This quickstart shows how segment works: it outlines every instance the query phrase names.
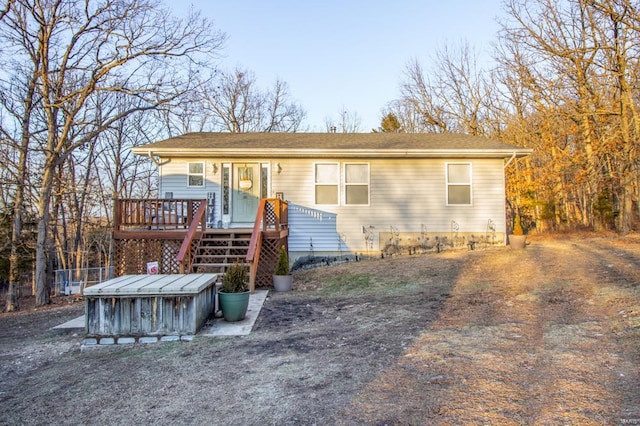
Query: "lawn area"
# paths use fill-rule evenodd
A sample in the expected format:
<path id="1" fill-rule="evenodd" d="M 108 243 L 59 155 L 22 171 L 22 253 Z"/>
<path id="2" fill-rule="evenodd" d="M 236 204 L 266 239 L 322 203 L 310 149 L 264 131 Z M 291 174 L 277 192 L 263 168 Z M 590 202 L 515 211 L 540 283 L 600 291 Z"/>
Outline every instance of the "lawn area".
<path id="1" fill-rule="evenodd" d="M 527 249 L 518 252 L 505 247 L 468 251 L 457 251 L 356 262 L 298 272 L 294 278 L 294 292 L 269 295 L 251 335 L 239 338 L 197 338 L 190 342 L 171 342 L 80 351 L 82 332 L 51 330 L 52 326 L 82 313 L 82 304 L 61 303 L 44 309 L 0 316 L 0 424 L 223 424 L 227 425 L 386 424 L 640 424 L 640 236 L 533 237 Z"/>

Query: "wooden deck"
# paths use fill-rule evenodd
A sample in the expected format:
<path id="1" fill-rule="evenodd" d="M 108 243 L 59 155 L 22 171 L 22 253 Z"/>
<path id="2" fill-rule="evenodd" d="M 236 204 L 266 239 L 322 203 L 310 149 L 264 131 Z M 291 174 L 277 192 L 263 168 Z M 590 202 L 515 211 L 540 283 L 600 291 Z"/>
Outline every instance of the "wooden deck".
<path id="1" fill-rule="evenodd" d="M 171 274 L 169 275 L 125 275 L 85 289 L 85 331 L 87 335 L 101 337 L 182 335 L 187 334 L 195 334 L 215 309 L 215 284 L 218 274 Z"/>
<path id="2" fill-rule="evenodd" d="M 114 271 L 116 276 L 146 273 L 148 262 L 157 262 L 160 274 L 186 274 L 204 272 L 223 274 L 230 264 L 238 261 L 249 265 L 252 291 L 257 287 L 270 287 L 281 245 L 288 249 L 288 204 L 280 199 L 262 199 L 259 204 L 253 229 L 219 229 L 206 227 L 210 210 L 207 199 L 118 199 L 114 205 Z M 216 234 L 228 234 L 227 242 L 223 241 L 226 237 L 216 238 Z"/>

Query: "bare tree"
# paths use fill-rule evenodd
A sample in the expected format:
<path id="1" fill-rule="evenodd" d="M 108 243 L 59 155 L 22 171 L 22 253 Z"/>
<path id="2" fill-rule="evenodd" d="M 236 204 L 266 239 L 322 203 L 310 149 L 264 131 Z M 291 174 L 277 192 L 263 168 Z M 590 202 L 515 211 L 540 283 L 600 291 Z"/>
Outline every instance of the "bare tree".
<path id="1" fill-rule="evenodd" d="M 349 110 L 343 105 L 339 110 L 337 118 L 331 117 L 326 117 L 325 120 L 326 132 L 350 133 L 357 133 L 361 131 L 361 119 L 357 112 Z"/>
<path id="2" fill-rule="evenodd" d="M 503 24 L 501 42 L 505 56 L 502 69 L 509 69 L 528 98 L 530 107 L 534 114 L 542 114 L 550 119 L 555 118 L 555 125 L 563 123 L 563 130 L 549 132 L 543 145 L 545 152 L 553 157 L 548 166 L 536 174 L 540 180 L 545 171 L 555 170 L 558 182 L 552 194 L 566 194 L 558 204 L 563 220 L 574 221 L 590 227 L 608 226 L 613 216 L 617 218 L 616 228 L 622 231 L 630 229 L 633 203 L 638 199 L 637 186 L 637 141 L 639 125 L 635 108 L 635 101 L 638 76 L 637 58 L 639 41 L 637 29 L 638 15 L 636 5 L 626 0 L 597 1 L 577 0 L 554 2 L 546 0 L 526 1 L 512 0 L 506 3 L 509 15 Z"/>
<path id="3" fill-rule="evenodd" d="M 195 14 L 182 21 L 173 18 L 154 0 L 110 1 L 99 3 L 89 0 L 16 0 L 0 23 L 3 39 L 18 56 L 30 62 L 35 73 L 35 92 L 41 98 L 34 108 L 43 131 L 37 134 L 29 131 L 29 146 L 37 144 L 42 156 L 41 178 L 38 190 L 38 236 L 36 250 L 36 304 L 49 303 L 49 287 L 46 274 L 50 239 L 51 208 L 57 172 L 77 148 L 93 143 L 98 135 L 120 120 L 135 112 L 149 110 L 173 100 L 190 90 L 197 81 L 193 72 L 220 47 L 225 36 L 212 30 L 209 22 Z M 96 117 L 95 102 L 101 93 L 118 92 L 144 101 L 142 105 L 135 103 L 129 108 L 109 117 Z"/>
<path id="4" fill-rule="evenodd" d="M 204 118 L 203 123 L 210 122 L 209 127 L 215 130 L 222 130 L 235 133 L 254 132 L 293 132 L 299 129 L 305 114 L 302 108 L 290 99 L 288 84 L 277 79 L 272 89 L 264 91 L 258 87 L 255 76 L 252 72 L 237 67 L 232 72 L 221 71 L 216 78 L 212 79 L 203 94 L 202 111 Z"/>
<path id="5" fill-rule="evenodd" d="M 423 118 L 419 112 L 410 104 L 401 99 L 397 99 L 388 103 L 383 112 L 385 116 L 392 115 L 397 119 L 403 132 L 410 133 L 417 133 L 425 131 L 423 124 L 424 123 Z"/>
<path id="6" fill-rule="evenodd" d="M 420 120 L 413 126 L 417 131 L 442 132 L 459 132 L 474 135 L 484 135 L 488 126 L 486 114 L 487 106 L 486 102 L 490 95 L 490 87 L 485 80 L 486 71 L 478 66 L 478 54 L 467 43 L 463 43 L 457 50 L 446 46 L 437 50 L 433 68 L 426 73 L 416 59 L 407 64 L 404 80 L 401 85 L 401 98 L 390 105 L 397 112 L 403 112 L 410 117 L 416 116 Z"/>
<path id="7" fill-rule="evenodd" d="M 1 10 L 0 8 L 0 20 L 9 12 L 15 0 L 7 0 L 5 1 L 3 6 Z"/>
<path id="8" fill-rule="evenodd" d="M 17 28 L 24 24 L 23 16 L 18 16 L 14 20 L 8 15 L 11 5 L 10 1 L 3 16 L 7 18 L 0 21 L 6 29 L 2 34 L 9 43 L 15 44 L 20 43 L 25 55 L 7 55 L 2 62 L 2 69 L 13 70 L 12 78 L 2 79 L 2 90 L 3 94 L 0 98 L 0 104 L 5 116 L 0 125 L 0 133 L 18 159 L 12 162 L 14 168 L 12 184 L 8 186 L 13 188 L 12 203 L 12 219 L 11 246 L 9 258 L 9 285 L 5 310 L 9 312 L 20 309 L 16 290 L 20 280 L 19 262 L 19 254 L 22 241 L 23 220 L 25 213 L 25 200 L 29 186 L 29 158 L 32 147 L 30 146 L 33 133 L 38 133 L 42 128 L 34 128 L 33 122 L 38 119 L 34 116 L 36 108 L 41 101 L 41 96 L 37 90 L 39 76 L 38 71 L 42 61 L 41 53 L 31 40 L 20 40 Z M 18 59 L 26 55 L 31 60 L 22 62 Z M 11 163 L 3 162 L 6 167 Z"/>

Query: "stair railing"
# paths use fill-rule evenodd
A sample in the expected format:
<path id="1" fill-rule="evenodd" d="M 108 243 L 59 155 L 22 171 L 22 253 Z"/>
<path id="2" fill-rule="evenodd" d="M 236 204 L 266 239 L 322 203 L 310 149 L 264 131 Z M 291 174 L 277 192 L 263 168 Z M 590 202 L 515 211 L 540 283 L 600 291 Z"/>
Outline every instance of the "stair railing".
<path id="1" fill-rule="evenodd" d="M 264 219 L 265 208 L 267 199 L 261 199 L 259 203 L 255 221 L 247 254 L 246 259 L 250 266 L 250 276 L 249 289 L 252 294 L 255 292 L 255 279 L 256 279 L 262 242 L 262 231 L 263 223 L 266 228 L 266 222 Z"/>
<path id="2" fill-rule="evenodd" d="M 192 248 L 192 243 L 196 236 L 199 228 L 206 230 L 207 199 L 202 199 L 198 208 L 194 214 L 180 249 L 176 257 L 179 267 L 180 274 L 184 274 L 189 272 L 193 263 L 194 251 Z"/>
<path id="3" fill-rule="evenodd" d="M 250 290 L 253 294 L 255 290 L 255 281 L 258 272 L 263 233 L 268 230 L 274 230 L 278 232 L 288 231 L 288 216 L 287 203 L 282 200 L 277 198 L 269 199 L 264 198 L 260 200 L 249 246 L 246 259 L 250 266 Z"/>

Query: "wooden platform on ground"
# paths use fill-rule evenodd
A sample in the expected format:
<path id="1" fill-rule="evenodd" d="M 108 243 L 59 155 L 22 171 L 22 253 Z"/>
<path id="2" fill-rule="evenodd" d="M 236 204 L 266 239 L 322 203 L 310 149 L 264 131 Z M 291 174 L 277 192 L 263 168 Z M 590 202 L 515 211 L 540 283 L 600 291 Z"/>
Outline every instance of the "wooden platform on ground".
<path id="1" fill-rule="evenodd" d="M 153 336 L 195 334 L 215 309 L 215 285 L 217 274 L 172 274 L 168 275 L 125 275 L 85 289 L 85 331 L 88 336 Z"/>

